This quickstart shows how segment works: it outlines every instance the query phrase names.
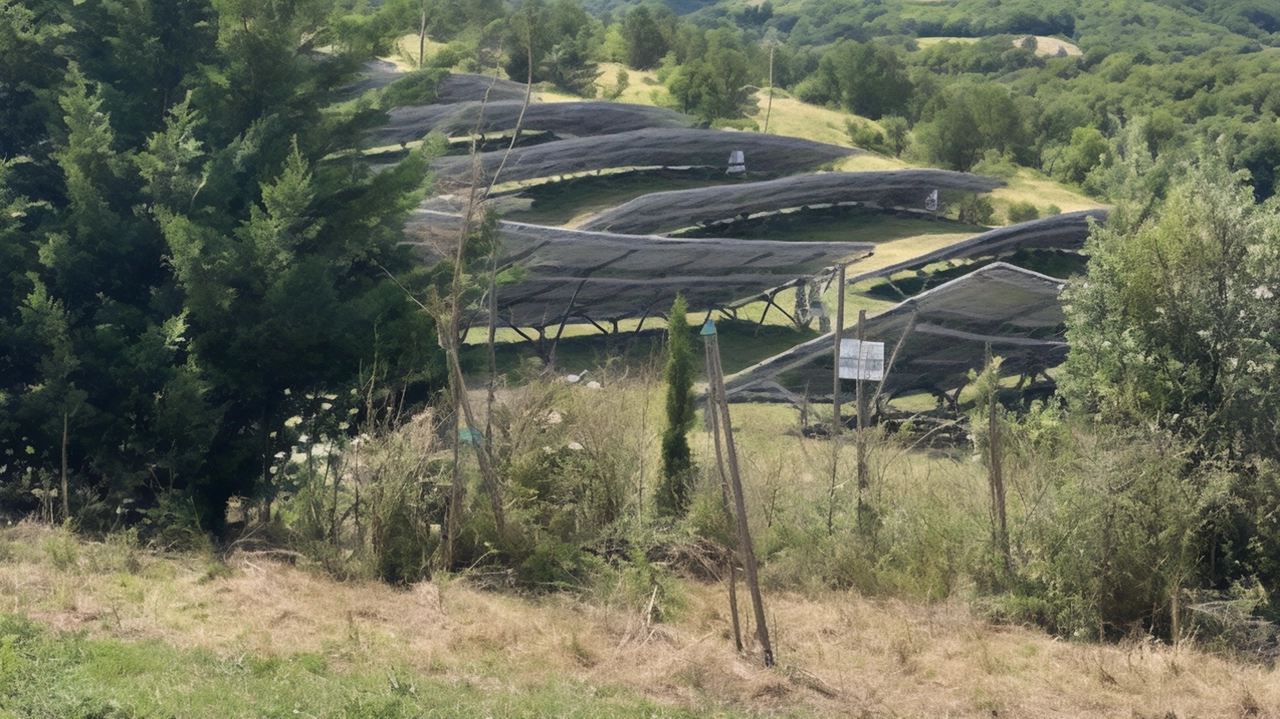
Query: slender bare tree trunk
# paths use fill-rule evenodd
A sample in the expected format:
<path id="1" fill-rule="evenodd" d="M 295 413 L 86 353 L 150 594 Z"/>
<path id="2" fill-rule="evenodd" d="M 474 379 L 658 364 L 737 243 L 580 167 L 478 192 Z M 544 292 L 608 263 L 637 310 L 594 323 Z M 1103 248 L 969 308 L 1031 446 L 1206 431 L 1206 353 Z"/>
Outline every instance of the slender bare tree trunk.
<path id="1" fill-rule="evenodd" d="M 1008 536 L 1006 512 L 1006 493 L 1003 475 L 1000 428 L 997 414 L 998 402 L 998 384 L 992 370 L 992 359 L 990 345 L 987 345 L 987 368 L 990 391 L 988 401 L 988 461 L 991 504 L 993 543 L 1000 553 L 1003 564 L 1007 571 L 1010 567 L 1010 549 Z"/>
<path id="2" fill-rule="evenodd" d="M 762 133 L 767 134 L 769 125 L 774 86 L 774 59 L 775 47 L 771 43 L 770 47 L 769 70 L 769 87 L 765 121 Z"/>
<path id="3" fill-rule="evenodd" d="M 862 493 L 869 486 L 866 456 L 866 439 L 865 432 L 868 421 L 863 387 L 865 383 L 859 374 L 856 385 L 857 420 L 858 424 L 856 437 L 857 447 L 857 480 L 860 502 Z M 857 329 L 857 337 L 860 345 L 859 354 L 859 373 L 862 368 L 861 357 L 865 355 L 865 326 L 866 310 L 859 310 Z"/>
<path id="4" fill-rule="evenodd" d="M 68 412 L 64 411 L 63 422 L 63 428 L 61 448 L 61 494 L 63 522 L 70 521 L 69 501 L 68 462 L 67 444 L 68 446 L 68 434 L 69 416 Z"/>
<path id="5" fill-rule="evenodd" d="M 428 16 L 426 0 L 422 0 L 420 20 L 419 37 L 418 69 L 424 68 L 425 52 L 425 45 L 427 34 L 427 24 Z"/>

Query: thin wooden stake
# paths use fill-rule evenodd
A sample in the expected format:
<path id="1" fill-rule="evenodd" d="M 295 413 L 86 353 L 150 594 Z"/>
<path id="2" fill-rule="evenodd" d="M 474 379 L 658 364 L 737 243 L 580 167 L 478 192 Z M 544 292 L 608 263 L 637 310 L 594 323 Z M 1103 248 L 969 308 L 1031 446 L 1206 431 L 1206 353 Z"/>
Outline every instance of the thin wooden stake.
<path id="1" fill-rule="evenodd" d="M 990 386 L 990 392 L 988 404 L 988 434 L 989 474 L 992 508 L 992 520 L 993 542 L 1000 553 L 1006 572 L 1010 567 L 1010 553 L 1006 515 L 1006 501 L 1002 467 L 1002 456 L 1000 430 L 997 415 L 997 406 L 998 384 L 992 370 L 993 364 L 990 343 L 986 348 L 986 369 Z"/>
<path id="2" fill-rule="evenodd" d="M 774 86 L 774 59 L 775 47 L 771 42 L 770 47 L 769 70 L 769 88 L 766 112 L 766 116 L 762 132 L 767 135 L 770 117 Z"/>
<path id="3" fill-rule="evenodd" d="M 732 430 L 732 425 L 724 385 L 717 339 L 715 333 L 703 336 L 709 347 L 713 362 L 707 369 L 716 388 L 715 392 L 719 407 L 719 419 L 723 426 L 723 430 L 729 475 L 734 497 L 739 538 L 739 551 L 743 560 L 745 578 L 751 595 L 756 624 L 756 633 L 763 652 L 765 666 L 770 669 L 776 663 L 768 633 L 766 618 L 759 586 L 756 560 L 747 519 L 743 491 Z"/>
<path id="4" fill-rule="evenodd" d="M 837 436 L 842 432 L 841 409 L 841 387 L 840 368 L 841 346 L 844 321 L 845 297 L 845 282 L 846 268 L 842 264 L 838 270 L 837 293 L 837 316 L 834 331 L 834 363 L 835 369 L 833 381 L 833 424 L 832 431 L 833 437 Z"/>
<path id="5" fill-rule="evenodd" d="M 736 651 L 741 653 L 743 649 L 740 626 L 736 593 L 736 563 L 731 559 L 729 562 L 729 599 L 731 611 L 731 619 Z"/>
<path id="6" fill-rule="evenodd" d="M 866 445 L 865 432 L 867 421 L 866 406 L 863 389 L 864 383 L 859 373 L 859 377 L 856 381 L 857 425 L 857 478 L 860 502 L 862 493 L 868 486 L 868 473 L 866 459 Z M 859 310 L 857 329 L 857 336 L 860 344 L 859 357 L 859 367 L 861 370 L 861 357 L 865 352 L 865 328 L 866 310 Z"/>
<path id="7" fill-rule="evenodd" d="M 718 416 L 717 383 L 711 379 L 712 354 L 710 343 L 704 343 L 705 347 L 709 379 L 707 413 L 715 447 L 716 460 L 722 496 L 722 506 L 727 519 L 732 519 L 729 485 L 726 474 L 720 434 Z M 731 619 L 736 651 L 742 652 L 742 643 L 736 591 L 736 564 L 731 554 L 729 562 L 728 592 L 731 614 Z"/>
<path id="8" fill-rule="evenodd" d="M 68 421 L 69 417 L 68 413 L 64 410 L 62 439 L 61 450 L 61 478 L 62 506 L 63 522 L 69 521 L 70 517 L 69 504 L 68 461 L 67 447 L 68 441 Z"/>

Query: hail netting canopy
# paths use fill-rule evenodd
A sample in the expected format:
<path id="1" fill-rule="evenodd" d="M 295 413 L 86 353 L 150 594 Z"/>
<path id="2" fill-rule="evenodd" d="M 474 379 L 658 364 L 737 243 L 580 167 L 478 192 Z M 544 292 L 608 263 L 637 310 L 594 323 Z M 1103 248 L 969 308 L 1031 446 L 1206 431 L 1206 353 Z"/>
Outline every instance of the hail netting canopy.
<path id="1" fill-rule="evenodd" d="M 501 182 L 521 181 L 605 169 L 650 167 L 725 166 L 726 159 L 733 150 L 744 150 L 750 159 L 753 170 L 774 175 L 788 174 L 816 167 L 863 151 L 796 138 L 763 134 L 687 128 L 655 128 L 608 135 L 563 140 L 514 149 L 502 170 Z M 432 166 L 442 184 L 467 182 L 473 159 L 465 156 L 446 156 L 433 161 Z M 480 155 L 484 173 L 490 177 L 502 162 L 505 151 L 494 151 Z"/>
<path id="2" fill-rule="evenodd" d="M 840 202 L 873 203 L 880 206 L 899 206 L 922 208 L 929 193 L 937 188 L 978 193 L 989 192 L 1002 185 L 1003 181 L 967 173 L 930 169 L 876 172 L 838 172 L 802 175 L 765 181 L 648 194 L 589 218 L 581 228 L 632 234 L 660 234 L 741 215 Z M 759 158 L 748 151 L 752 170 L 763 169 Z"/>
<path id="3" fill-rule="evenodd" d="M 911 329 L 885 381 L 885 391 L 891 395 L 915 389 L 946 391 L 965 384 L 969 370 L 983 367 L 988 342 L 994 354 L 1005 357 L 1004 372 L 1032 374 L 1060 364 L 1066 356 L 1064 317 L 1058 296 L 1065 282 L 999 261 L 912 298 L 864 322 L 866 340 L 885 343 L 888 354 L 910 324 Z M 801 392 L 831 388 L 834 334 L 828 334 L 772 357 L 727 379 L 729 395 L 764 395 L 783 399 Z"/>
<path id="4" fill-rule="evenodd" d="M 558 323 L 564 316 L 609 321 L 666 311 L 678 292 L 684 293 L 691 307 L 708 308 L 770 293 L 799 279 L 822 273 L 834 265 L 868 255 L 873 246 L 855 243 L 789 242 L 717 239 L 676 239 L 579 231 L 504 221 L 499 223 L 502 254 L 499 267 L 518 266 L 517 281 L 498 287 L 499 315 L 503 323 L 523 327 L 539 327 Z M 433 263 L 457 241 L 460 218 L 456 215 L 422 210 L 416 213 L 405 228 L 424 263 Z"/>
<path id="5" fill-rule="evenodd" d="M 666 108 L 598 101 L 580 102 L 532 103 L 526 110 L 521 126 L 524 131 L 545 131 L 561 137 L 575 137 L 613 134 L 649 128 L 690 128 L 697 122 L 690 117 Z M 523 106 L 523 101 L 499 101 L 486 104 L 478 102 L 399 107 L 389 110 L 389 123 L 369 132 L 367 138 L 369 145 L 377 147 L 420 140 L 433 130 L 449 136 L 511 130 L 515 128 Z"/>
<path id="6" fill-rule="evenodd" d="M 995 229 L 926 254 L 872 271 L 850 276 L 846 282 L 852 284 L 879 277 L 886 277 L 902 271 L 917 269 L 939 262 L 986 257 L 1008 256 L 1020 249 L 1053 249 L 1078 252 L 1082 249 L 1091 231 L 1091 220 L 1099 224 L 1105 223 L 1108 213 L 1105 209 L 1094 209 L 1057 215 Z"/>
<path id="7" fill-rule="evenodd" d="M 354 82 L 336 90 L 337 100 L 343 101 L 358 97 L 368 91 L 385 87 L 395 80 L 404 75 L 403 71 L 390 61 L 375 59 L 362 64 Z"/>
<path id="8" fill-rule="evenodd" d="M 482 75 L 459 73 L 453 73 L 442 80 L 437 89 L 437 103 L 444 104 L 487 101 L 491 102 L 513 100 L 522 101 L 526 94 L 526 84 Z"/>
<path id="9" fill-rule="evenodd" d="M 453 73 L 443 78 L 437 89 L 437 103 L 444 104 L 487 101 L 523 100 L 527 90 L 524 84 L 488 76 L 460 73 Z M 391 61 L 375 59 L 363 63 L 354 82 L 339 90 L 338 99 L 343 100 L 357 97 L 368 91 L 385 87 L 406 74 Z"/>

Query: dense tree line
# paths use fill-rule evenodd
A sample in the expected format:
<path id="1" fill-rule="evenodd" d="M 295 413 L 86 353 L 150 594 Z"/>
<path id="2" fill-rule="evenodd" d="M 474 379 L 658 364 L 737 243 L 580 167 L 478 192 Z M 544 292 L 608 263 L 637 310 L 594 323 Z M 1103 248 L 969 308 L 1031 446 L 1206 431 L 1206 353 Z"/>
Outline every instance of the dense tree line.
<path id="1" fill-rule="evenodd" d="M 1153 151 L 1189 157 L 1197 143 L 1226 142 L 1232 167 L 1247 170 L 1259 199 L 1272 195 L 1280 153 L 1280 60 L 1261 47 L 1275 39 L 1277 12 L 1247 0 L 1225 0 L 1212 4 L 1133 2 L 1127 3 L 1021 0 L 991 12 L 972 3 L 906 6 L 892 1 L 854 4 L 806 0 L 772 3 L 745 12 L 727 3 L 695 3 L 672 10 L 675 5 L 584 3 L 599 16 L 586 20 L 567 9 L 573 0 L 560 0 L 554 12 L 575 22 L 543 24 L 547 37 L 531 42 L 536 56 L 560 42 L 568 49 L 534 75 L 574 94 L 595 94 L 590 78 L 600 61 L 615 61 L 637 70 L 656 70 L 675 107 L 708 122 L 752 127 L 753 92 L 770 81 L 805 101 L 839 107 L 874 120 L 891 118 L 884 131 L 897 134 L 901 117 L 916 143 L 875 142 L 876 129 L 863 127 L 857 140 L 875 149 L 906 150 L 922 161 L 965 171 L 983 163 L 1028 166 L 1102 196 L 1110 192 L 1104 181 L 1121 132 L 1137 118 L 1144 118 Z M 507 71 L 517 79 L 524 77 L 528 42 L 509 35 Z M 1079 45 L 1084 55 L 1039 52 L 1039 42 L 1025 34 L 1058 36 Z M 922 39 L 953 35 L 968 40 L 924 43 Z"/>
<path id="2" fill-rule="evenodd" d="M 273 457 L 293 442 L 285 419 L 308 410 L 318 393 L 344 390 L 377 373 L 392 382 L 434 384 L 441 373 L 433 327 L 385 274 L 409 270 L 408 256 L 397 245 L 401 219 L 423 187 L 427 160 L 418 152 L 389 172 L 373 175 L 345 150 L 377 113 L 361 103 L 341 111 L 328 110 L 331 92 L 378 43 L 356 42 L 349 23 L 340 34 L 342 9 L 329 1 L 169 0 L 6 2 L 0 2 L 0 199 L 6 207 L 0 228 L 0 502 L 10 511 L 28 511 L 44 501 L 63 506 L 89 529 L 142 520 L 166 523 L 177 515 L 216 530 L 227 499 L 235 495 L 271 500 Z"/>

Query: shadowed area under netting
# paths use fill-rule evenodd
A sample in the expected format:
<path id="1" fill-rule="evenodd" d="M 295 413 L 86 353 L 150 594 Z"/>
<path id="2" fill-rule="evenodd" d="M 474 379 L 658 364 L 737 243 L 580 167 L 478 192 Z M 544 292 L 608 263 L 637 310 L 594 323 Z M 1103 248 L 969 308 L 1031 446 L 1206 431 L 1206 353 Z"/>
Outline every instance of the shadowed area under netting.
<path id="1" fill-rule="evenodd" d="M 390 60 L 373 59 L 363 63 L 360 67 L 353 82 L 335 91 L 336 99 L 341 101 L 358 97 L 369 91 L 384 88 L 406 73 Z"/>
<path id="2" fill-rule="evenodd" d="M 850 285 L 874 278 L 887 277 L 899 272 L 918 269 L 939 262 L 987 257 L 1006 257 L 1020 250 L 1056 250 L 1077 252 L 1083 249 L 1094 223 L 1100 225 L 1106 222 L 1108 211 L 1104 209 L 1093 209 L 1057 215 L 994 229 L 971 238 L 894 264 L 863 273 L 850 274 L 847 280 Z"/>
<path id="3" fill-rule="evenodd" d="M 609 321 L 653 315 L 668 309 L 677 292 L 683 292 L 692 308 L 711 308 L 754 297 L 772 296 L 776 290 L 806 281 L 829 281 L 832 266 L 868 256 L 873 246 L 859 243 L 811 243 L 722 239 L 677 239 L 581 231 L 504 221 L 498 225 L 502 251 L 498 306 L 501 322 L 515 327 L 541 327 L 555 324 L 565 317 Z M 424 263 L 433 263 L 457 241 L 459 216 L 420 210 L 410 220 L 405 229 Z"/>
<path id="4" fill-rule="evenodd" d="M 1066 358 L 1065 321 L 1059 296 L 1066 282 L 999 261 L 911 298 L 865 322 L 866 340 L 885 343 L 886 361 L 905 330 L 911 328 L 885 382 L 886 397 L 912 390 L 949 391 L 966 383 L 969 370 L 982 368 L 988 344 L 994 354 L 1004 357 L 1003 371 L 1008 374 L 1036 375 L 1059 364 Z M 800 392 L 811 392 L 811 398 L 829 397 L 832 384 L 834 334 L 827 334 L 768 359 L 727 379 L 729 395 L 741 398 L 797 399 Z M 852 338 L 852 329 L 846 328 L 845 338 Z"/>
<path id="5" fill-rule="evenodd" d="M 838 172 L 802 175 L 771 180 L 647 194 L 582 222 L 581 229 L 602 230 L 626 234 L 660 234 L 744 215 L 843 202 L 873 203 L 882 207 L 900 206 L 922 208 L 933 190 L 952 190 L 973 193 L 989 192 L 1005 184 L 1000 180 L 967 173 L 932 169 L 911 169 L 879 172 Z M 748 167 L 757 168 L 757 159 L 748 153 Z M 761 169 L 768 171 L 768 161 L 761 157 Z"/>
<path id="6" fill-rule="evenodd" d="M 492 102 L 524 99 L 526 92 L 526 84 L 489 76 L 465 73 L 452 73 L 441 81 L 437 89 L 437 103 L 442 104 L 488 101 Z"/>
<path id="7" fill-rule="evenodd" d="M 570 139 L 513 149 L 503 166 L 505 151 L 486 152 L 479 156 L 484 178 L 490 178 L 502 164 L 501 182 L 506 183 L 618 168 L 709 166 L 727 168 L 731 151 L 742 151 L 752 159 L 751 171 L 768 176 L 784 175 L 813 169 L 864 151 L 796 138 L 764 134 L 688 128 L 656 128 L 608 135 Z M 433 161 L 432 166 L 442 186 L 456 187 L 470 179 L 473 160 L 470 156 L 446 156 Z"/>
<path id="8" fill-rule="evenodd" d="M 489 76 L 465 73 L 450 73 L 437 86 L 437 104 L 447 104 L 473 102 L 520 101 L 526 96 L 526 84 Z M 337 90 L 337 99 L 344 100 L 358 97 L 366 92 L 384 88 L 405 75 L 405 71 L 389 60 L 373 59 L 362 64 L 353 82 Z"/>
<path id="9" fill-rule="evenodd" d="M 581 137 L 614 134 L 650 128 L 688 128 L 697 124 L 695 119 L 666 108 L 599 101 L 546 103 L 534 102 L 528 106 L 521 121 L 522 100 L 474 102 L 397 107 L 388 112 L 388 124 L 369 132 L 365 141 L 371 146 L 378 147 L 417 141 L 432 131 L 451 136 L 508 131 L 515 129 L 518 120 L 523 131 L 550 132 L 562 138 Z"/>

